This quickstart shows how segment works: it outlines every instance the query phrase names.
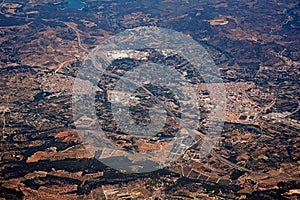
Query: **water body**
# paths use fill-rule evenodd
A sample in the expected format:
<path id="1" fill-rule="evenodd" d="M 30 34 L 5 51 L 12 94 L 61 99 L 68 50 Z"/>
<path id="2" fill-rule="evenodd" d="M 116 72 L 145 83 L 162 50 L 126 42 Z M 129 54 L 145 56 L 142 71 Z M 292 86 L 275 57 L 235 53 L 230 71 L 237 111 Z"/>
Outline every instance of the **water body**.
<path id="1" fill-rule="evenodd" d="M 65 8 L 78 9 L 82 9 L 85 5 L 81 0 L 64 0 L 64 6 Z"/>

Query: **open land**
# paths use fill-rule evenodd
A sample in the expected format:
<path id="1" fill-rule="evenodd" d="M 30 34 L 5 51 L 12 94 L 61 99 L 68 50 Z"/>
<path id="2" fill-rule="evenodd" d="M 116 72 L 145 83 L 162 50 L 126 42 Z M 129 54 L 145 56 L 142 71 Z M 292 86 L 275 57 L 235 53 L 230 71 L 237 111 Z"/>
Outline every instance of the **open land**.
<path id="1" fill-rule="evenodd" d="M 29 0 L 4 0 L 0 5 L 0 140 L 0 199 L 182 199 L 298 199 L 300 195 L 300 56 L 299 17 L 300 3 L 295 0 L 279 2 L 275 0 L 267 1 L 244 0 L 240 1 L 183 1 L 179 0 L 129 1 L 121 0 L 87 1 L 82 9 L 67 8 L 60 0 L 45 0 L 41 1 Z M 72 113 L 72 86 L 78 70 L 90 51 L 106 39 L 129 28 L 135 28 L 141 26 L 155 26 L 167 28 L 189 35 L 206 49 L 220 70 L 226 92 L 226 118 L 223 130 L 209 155 L 201 156 L 201 138 L 197 144 L 188 148 L 180 158 L 169 166 L 151 173 L 129 174 L 115 170 L 98 161 L 85 147 L 74 124 Z M 96 104 L 99 120 L 111 142 L 119 148 L 141 153 L 163 149 L 169 142 L 129 136 L 116 128 L 110 113 L 107 98 L 118 78 L 108 74 L 102 81 L 101 92 Z M 123 52 L 116 56 L 109 73 L 122 76 L 134 66 L 147 63 L 165 63 L 177 69 L 182 75 L 192 79 L 198 76 L 190 73 L 192 68 L 183 58 L 177 55 L 171 55 L 151 49 L 144 49 L 139 52 Z M 199 93 L 201 116 L 197 135 L 200 139 L 205 133 L 205 119 L 211 107 L 209 94 L 204 83 L 199 79 L 199 84 L 195 84 L 195 90 Z M 141 123 L 147 123 L 147 115 L 143 112 L 150 102 L 145 91 L 141 91 L 140 96 L 136 98 L 139 103 L 132 102 L 133 112 L 132 116 L 138 118 L 142 116 Z M 170 112 L 177 116 L 179 111 L 176 98 L 173 102 L 170 93 L 162 88 L 151 86 L 162 102 L 167 102 Z M 178 124 L 170 114 L 160 137 L 172 137 L 178 128 Z"/>

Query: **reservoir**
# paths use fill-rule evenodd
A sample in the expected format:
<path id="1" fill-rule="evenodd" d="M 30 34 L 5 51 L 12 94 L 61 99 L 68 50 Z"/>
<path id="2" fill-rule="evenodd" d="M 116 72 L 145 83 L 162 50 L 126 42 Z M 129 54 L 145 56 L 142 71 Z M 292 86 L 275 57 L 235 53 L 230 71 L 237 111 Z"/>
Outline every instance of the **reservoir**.
<path id="1" fill-rule="evenodd" d="M 86 5 L 80 0 L 64 0 L 64 7 L 67 8 L 76 9 L 80 9 L 84 7 Z"/>

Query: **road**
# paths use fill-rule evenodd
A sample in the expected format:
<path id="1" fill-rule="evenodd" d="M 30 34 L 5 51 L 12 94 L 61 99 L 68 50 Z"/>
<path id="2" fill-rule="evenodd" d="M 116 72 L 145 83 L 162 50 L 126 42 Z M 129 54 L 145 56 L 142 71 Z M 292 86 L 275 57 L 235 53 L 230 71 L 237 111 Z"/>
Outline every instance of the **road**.
<path id="1" fill-rule="evenodd" d="M 81 49 L 88 53 L 90 53 L 90 51 L 83 46 L 81 41 L 81 37 L 78 29 L 72 26 L 65 22 L 61 22 L 63 23 L 70 28 L 75 32 L 77 37 L 78 45 Z"/>

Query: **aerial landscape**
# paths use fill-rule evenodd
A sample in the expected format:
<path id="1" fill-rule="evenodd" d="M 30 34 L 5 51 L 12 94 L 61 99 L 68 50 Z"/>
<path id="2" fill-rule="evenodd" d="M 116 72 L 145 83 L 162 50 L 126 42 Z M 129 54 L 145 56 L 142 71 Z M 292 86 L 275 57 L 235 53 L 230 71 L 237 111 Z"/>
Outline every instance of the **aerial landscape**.
<path id="1" fill-rule="evenodd" d="M 22 0 L 0 0 L 0 200 L 29 199 L 51 200 L 94 199 L 147 199 L 151 200 L 178 199 L 203 199 L 207 200 L 228 199 L 300 199 L 300 2 L 296 0 L 202 0 Z"/>

